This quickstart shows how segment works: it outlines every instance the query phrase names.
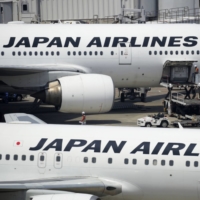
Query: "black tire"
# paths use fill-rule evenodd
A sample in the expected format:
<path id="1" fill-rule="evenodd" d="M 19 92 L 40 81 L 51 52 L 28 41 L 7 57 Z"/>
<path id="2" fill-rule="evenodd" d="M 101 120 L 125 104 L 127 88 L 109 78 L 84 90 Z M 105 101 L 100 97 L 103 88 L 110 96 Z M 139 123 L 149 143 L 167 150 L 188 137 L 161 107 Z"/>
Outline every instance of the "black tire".
<path id="1" fill-rule="evenodd" d="M 141 102 L 146 102 L 146 94 L 141 94 Z"/>
<path id="2" fill-rule="evenodd" d="M 124 102 L 125 98 L 125 94 L 123 93 L 121 93 L 121 102 Z"/>
<path id="3" fill-rule="evenodd" d="M 167 128 L 169 124 L 167 121 L 162 121 L 161 124 L 162 129 L 163 128 Z"/>
<path id="4" fill-rule="evenodd" d="M 60 106 L 55 106 L 55 108 L 58 112 L 60 110 Z"/>
<path id="5" fill-rule="evenodd" d="M 8 104 L 8 99 L 4 98 L 3 97 L 3 101 L 2 99 L 3 103 Z"/>
<path id="6" fill-rule="evenodd" d="M 22 101 L 22 95 L 17 95 L 16 97 L 16 101 Z"/>
<path id="7" fill-rule="evenodd" d="M 151 127 L 153 125 L 151 123 L 147 123 L 146 122 L 145 127 Z"/>

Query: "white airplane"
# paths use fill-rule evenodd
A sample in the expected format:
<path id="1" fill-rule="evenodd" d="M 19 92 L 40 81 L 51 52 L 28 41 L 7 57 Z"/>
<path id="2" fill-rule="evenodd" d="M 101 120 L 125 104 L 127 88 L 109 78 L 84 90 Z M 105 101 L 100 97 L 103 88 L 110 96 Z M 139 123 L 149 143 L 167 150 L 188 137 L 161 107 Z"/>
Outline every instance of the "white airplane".
<path id="1" fill-rule="evenodd" d="M 46 125 L 30 115 L 20 114 L 10 114 L 14 116 L 6 116 L 7 124 L 1 124 L 0 139 L 0 199 L 13 200 L 66 200 L 70 199 L 77 200 L 96 200 L 100 198 L 107 200 L 141 200 L 165 200 L 169 199 L 178 200 L 199 200 L 200 190 L 200 179 L 199 170 L 200 164 L 199 155 L 200 151 L 199 138 L 199 130 L 181 129 L 165 129 L 151 128 L 111 127 L 51 125 Z M 23 120 L 33 124 L 13 124 Z"/>
<path id="2" fill-rule="evenodd" d="M 114 96 L 114 87 L 122 88 L 125 87 L 131 88 L 136 87 L 153 87 L 159 85 L 165 67 L 165 77 L 169 77 L 171 70 L 170 66 L 190 66 L 195 62 L 199 61 L 199 43 L 198 39 L 199 25 L 182 25 L 178 24 L 170 25 L 149 25 L 145 24 L 133 25 L 71 25 L 59 24 L 55 25 L 51 24 L 47 25 L 8 24 L 6 25 L 0 25 L 0 77 L 1 83 L 0 88 L 0 92 L 26 93 L 53 105 L 62 112 L 77 113 L 84 111 L 88 113 L 100 113 L 109 111 L 112 107 Z"/>

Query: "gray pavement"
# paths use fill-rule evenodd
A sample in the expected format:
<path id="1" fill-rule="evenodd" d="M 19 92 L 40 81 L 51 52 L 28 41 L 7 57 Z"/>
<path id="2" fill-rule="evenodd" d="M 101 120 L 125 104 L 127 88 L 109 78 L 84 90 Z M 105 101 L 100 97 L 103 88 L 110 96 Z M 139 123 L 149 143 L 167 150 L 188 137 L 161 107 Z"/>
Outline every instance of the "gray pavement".
<path id="1" fill-rule="evenodd" d="M 110 112 L 102 114 L 86 114 L 87 118 L 87 125 L 103 125 L 126 126 L 136 126 L 137 119 L 143 117 L 147 115 L 152 114 L 159 112 L 163 112 L 162 102 L 164 98 L 167 93 L 167 89 L 160 87 L 158 88 L 152 88 L 152 90 L 148 92 L 147 99 L 145 103 L 141 102 L 140 99 L 135 99 L 133 100 L 127 99 L 122 103 L 119 98 L 118 91 L 116 89 L 116 95 L 115 102 L 113 108 Z M 75 114 L 61 113 L 55 110 L 56 109 L 52 106 L 42 104 L 39 108 L 31 110 L 32 104 L 35 98 L 29 97 L 20 102 L 9 102 L 8 104 L 4 104 L 0 101 L 1 122 L 5 121 L 1 115 L 8 113 L 20 112 L 31 113 L 38 117 L 47 123 L 52 124 L 77 124 L 81 118 L 81 114 Z"/>

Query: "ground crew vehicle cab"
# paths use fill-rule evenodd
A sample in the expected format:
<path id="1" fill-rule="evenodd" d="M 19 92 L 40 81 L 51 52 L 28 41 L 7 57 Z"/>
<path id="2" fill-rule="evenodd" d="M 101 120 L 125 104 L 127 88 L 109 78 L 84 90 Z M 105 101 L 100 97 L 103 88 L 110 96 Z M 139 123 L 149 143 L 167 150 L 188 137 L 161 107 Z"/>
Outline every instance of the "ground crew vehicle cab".
<path id="1" fill-rule="evenodd" d="M 137 125 L 141 127 L 148 127 L 155 126 L 160 127 L 167 128 L 169 124 L 169 122 L 168 118 L 163 115 L 165 114 L 159 113 L 158 114 L 151 116 L 147 116 L 143 118 L 138 119 L 137 121 Z"/>

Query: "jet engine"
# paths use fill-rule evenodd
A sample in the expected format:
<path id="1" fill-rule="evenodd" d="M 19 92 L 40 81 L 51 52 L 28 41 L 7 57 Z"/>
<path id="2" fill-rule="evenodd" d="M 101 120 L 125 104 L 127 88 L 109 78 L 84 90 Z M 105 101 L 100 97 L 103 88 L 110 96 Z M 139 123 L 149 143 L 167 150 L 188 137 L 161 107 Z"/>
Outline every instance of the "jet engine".
<path id="1" fill-rule="evenodd" d="M 83 75 L 69 76 L 60 78 L 53 82 L 48 83 L 48 87 L 44 90 L 34 94 L 32 96 L 36 98 L 40 99 L 45 103 L 55 105 L 58 110 L 62 112 L 73 113 L 81 113 L 83 110 L 87 113 L 102 113 L 110 111 L 112 107 L 114 99 L 114 85 L 111 77 L 105 75 L 93 74 L 85 74 Z"/>
<path id="2" fill-rule="evenodd" d="M 45 195 L 33 196 L 29 198 L 32 200 L 73 200 L 71 199 L 76 200 L 101 200 L 97 197 L 92 195 L 87 194 L 71 193 L 72 194 L 68 193 L 70 194 L 57 194 L 49 195 Z"/>

